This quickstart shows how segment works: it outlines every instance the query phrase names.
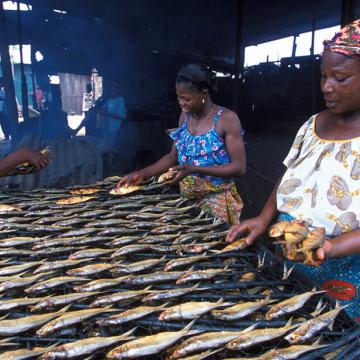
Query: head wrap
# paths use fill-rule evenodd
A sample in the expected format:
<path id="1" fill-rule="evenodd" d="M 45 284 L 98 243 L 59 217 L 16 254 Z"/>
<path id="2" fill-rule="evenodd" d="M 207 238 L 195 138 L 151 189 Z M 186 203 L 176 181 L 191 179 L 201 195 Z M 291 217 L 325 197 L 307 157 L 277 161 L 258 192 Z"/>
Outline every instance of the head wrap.
<path id="1" fill-rule="evenodd" d="M 326 50 L 334 52 L 360 60 L 360 19 L 358 19 L 342 28 L 331 40 L 326 40 L 323 42 L 325 51 Z"/>

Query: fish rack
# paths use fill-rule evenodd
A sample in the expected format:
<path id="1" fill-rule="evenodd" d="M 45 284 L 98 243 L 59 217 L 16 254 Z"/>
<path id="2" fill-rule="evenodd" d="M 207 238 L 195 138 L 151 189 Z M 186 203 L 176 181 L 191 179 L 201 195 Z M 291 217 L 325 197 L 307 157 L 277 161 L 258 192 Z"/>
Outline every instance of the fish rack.
<path id="1" fill-rule="evenodd" d="M 102 288 L 99 295 L 87 297 L 73 302 L 69 311 L 88 309 L 90 303 L 98 297 L 122 291 L 141 290 L 150 285 L 149 292 L 192 287 L 197 284 L 198 288 L 180 297 L 149 303 L 153 305 L 160 305 L 168 302 L 167 307 L 190 301 L 199 302 L 215 302 L 221 299 L 225 302 L 257 301 L 265 299 L 268 295 L 277 302 L 311 290 L 311 281 L 305 281 L 295 269 L 286 279 L 283 264 L 261 245 L 252 246 L 241 251 L 218 253 L 226 246 L 224 239 L 225 224 L 214 220 L 165 186 L 150 182 L 142 186 L 137 193 L 116 197 L 109 195 L 109 191 L 119 179 L 112 177 L 88 186 L 63 189 L 39 189 L 31 192 L 9 191 L 0 195 L 0 205 L 8 205 L 0 214 L 0 272 L 6 267 L 36 262 L 40 262 L 19 273 L 11 274 L 20 278 L 30 278 L 40 266 L 67 259 L 76 252 L 96 248 L 111 252 L 85 258 L 83 263 L 49 271 L 44 276 L 26 285 L 3 290 L 0 300 L 0 310 L 2 301 L 23 298 L 45 298 L 74 293 L 76 286 L 98 279 L 116 278 L 125 275 L 110 271 L 118 267 L 85 276 L 89 280 L 78 282 L 65 282 L 44 291 L 27 293 L 26 289 L 45 280 L 65 276 L 67 271 L 93 264 L 113 264 L 120 261 L 129 267 L 137 261 L 165 258 L 156 265 L 130 275 L 130 283 L 125 282 Z M 137 326 L 134 336 L 138 338 L 166 331 L 180 331 L 191 321 L 159 321 L 159 310 L 150 315 L 118 325 L 101 326 L 96 322 L 112 315 L 105 313 L 74 324 L 49 335 L 39 336 L 36 332 L 42 326 L 36 326 L 27 331 L 17 333 L 7 346 L 1 343 L 7 336 L 0 336 L 0 356 L 6 351 L 39 346 L 46 348 L 57 343 L 64 344 L 92 336 L 111 336 L 121 334 Z M 294 325 L 311 318 L 321 298 L 325 304 L 324 312 L 334 308 L 334 302 L 324 294 L 316 294 L 295 312 L 275 320 L 265 320 L 264 315 L 271 305 L 267 306 L 255 313 L 235 321 L 226 321 L 215 319 L 210 312 L 198 318 L 191 329 L 206 332 L 239 331 L 256 324 L 258 329 L 284 327 L 291 317 Z M 342 311 L 336 318 L 332 330 L 324 328 L 305 344 L 311 344 L 321 336 L 321 343 L 327 346 L 302 354 L 298 359 L 344 359 L 355 359 L 359 352 L 360 328 Z M 147 282 L 146 276 L 162 270 L 167 261 L 203 254 L 205 259 L 173 269 L 184 273 L 200 270 L 219 269 L 219 274 L 211 279 L 177 285 L 174 280 L 161 280 Z M 240 351 L 230 351 L 223 346 L 217 353 L 210 355 L 210 359 L 243 358 L 257 358 L 271 349 L 288 347 L 289 343 L 281 337 Z M 62 306 L 31 313 L 28 306 L 18 306 L 8 311 L 2 311 L 8 319 L 23 318 L 31 315 L 54 312 Z M 144 295 L 113 303 L 111 307 L 123 311 L 135 308 L 143 304 Z M 147 244 L 147 248 L 116 257 L 110 257 L 116 250 L 124 246 Z M 80 192 L 86 189 L 95 193 L 83 197 L 81 202 L 70 204 L 60 204 L 65 198 L 72 199 L 74 190 Z M 90 354 L 91 359 L 105 359 L 106 353 L 120 344 L 116 343 Z M 156 235 L 155 229 L 165 225 L 164 234 L 173 235 L 167 238 L 157 235 L 159 240 L 148 245 L 144 240 Z M 172 347 L 153 355 L 153 359 L 166 359 Z M 14 238 L 28 237 L 22 242 L 11 245 L 10 240 Z M 191 236 L 193 229 L 198 229 L 198 235 Z M 88 359 L 90 355 L 80 355 L 79 359 Z M 185 234 L 191 234 L 184 241 L 180 241 Z M 114 241 L 120 241 L 119 245 L 113 247 Z M 0 289 L 4 280 L 0 276 Z M 251 278 L 243 277 L 251 272 Z M 180 339 L 177 344 L 185 340 Z"/>

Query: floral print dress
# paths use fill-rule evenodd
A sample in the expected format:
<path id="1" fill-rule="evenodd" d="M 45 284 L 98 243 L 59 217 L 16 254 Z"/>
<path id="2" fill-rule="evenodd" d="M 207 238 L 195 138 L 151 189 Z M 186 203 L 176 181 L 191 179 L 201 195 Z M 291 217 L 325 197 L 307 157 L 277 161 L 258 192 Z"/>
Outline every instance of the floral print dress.
<path id="1" fill-rule="evenodd" d="M 360 137 L 347 140 L 329 140 L 321 139 L 316 133 L 316 115 L 310 118 L 300 129 L 288 155 L 284 161 L 287 170 L 283 177 L 277 192 L 277 208 L 281 212 L 280 219 L 285 220 L 297 219 L 306 221 L 310 227 L 325 227 L 326 237 L 334 237 L 342 233 L 351 231 L 359 228 L 360 204 Z M 327 260 L 319 267 L 313 267 L 300 264 L 296 264 L 334 298 L 349 305 L 346 310 L 353 318 L 360 318 L 360 253 L 349 256 Z"/>
<path id="2" fill-rule="evenodd" d="M 180 184 L 181 193 L 199 204 L 205 210 L 210 212 L 217 217 L 231 224 L 238 223 L 243 205 L 242 201 L 237 191 L 234 183 L 232 179 L 211 176 L 199 174 L 192 174 L 181 181 Z M 213 125 L 211 129 L 203 134 L 198 135 L 194 135 L 187 129 L 188 113 L 181 127 L 171 133 L 170 136 L 174 141 L 178 152 L 178 160 L 179 164 L 187 164 L 201 167 L 216 166 L 230 163 L 230 158 L 223 140 L 217 131 L 215 127 L 225 108 L 220 108 L 213 120 Z"/>

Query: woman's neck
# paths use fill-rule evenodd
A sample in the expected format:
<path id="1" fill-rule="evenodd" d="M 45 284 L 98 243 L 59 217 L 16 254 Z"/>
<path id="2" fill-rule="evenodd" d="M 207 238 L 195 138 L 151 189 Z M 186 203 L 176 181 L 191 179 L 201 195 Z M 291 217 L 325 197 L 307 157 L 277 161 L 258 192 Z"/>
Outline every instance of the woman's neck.
<path id="1" fill-rule="evenodd" d="M 193 119 L 196 120 L 201 120 L 205 117 L 209 115 L 213 110 L 214 106 L 213 102 L 210 100 L 204 104 L 204 106 L 197 112 L 195 112 L 190 114 Z"/>

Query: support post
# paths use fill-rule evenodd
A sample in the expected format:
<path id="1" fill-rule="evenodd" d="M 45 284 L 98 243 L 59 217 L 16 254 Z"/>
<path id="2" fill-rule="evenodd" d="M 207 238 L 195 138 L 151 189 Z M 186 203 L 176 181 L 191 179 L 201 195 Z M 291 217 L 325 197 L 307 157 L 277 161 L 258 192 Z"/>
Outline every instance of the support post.
<path id="1" fill-rule="evenodd" d="M 356 16 L 356 0 L 342 0 L 341 5 L 341 27 L 342 27 L 355 20 Z"/>
<path id="2" fill-rule="evenodd" d="M 25 124 L 26 123 L 28 123 L 29 119 L 29 107 L 28 92 L 27 81 L 25 73 L 23 57 L 23 49 L 22 28 L 21 17 L 20 4 L 19 0 L 17 2 L 17 27 L 19 43 L 20 59 L 21 86 L 22 100 L 22 111 Z"/>
<path id="3" fill-rule="evenodd" d="M 244 48 L 241 43 L 242 37 L 242 28 L 243 6 L 243 0 L 237 0 L 236 22 L 236 26 L 235 49 L 235 54 L 234 73 L 235 79 L 233 98 L 233 111 L 239 114 L 240 106 L 240 75 L 242 71 L 244 62 Z"/>
<path id="4" fill-rule="evenodd" d="M 0 48 L 1 64 L 3 76 L 3 80 L 6 93 L 5 101 L 6 111 L 6 119 L 9 124 L 10 133 L 11 137 L 14 142 L 19 142 L 19 127 L 18 114 L 15 91 L 13 80 L 12 68 L 10 59 L 8 37 L 5 12 L 3 7 L 3 3 L 4 2 L 0 1 Z"/>

